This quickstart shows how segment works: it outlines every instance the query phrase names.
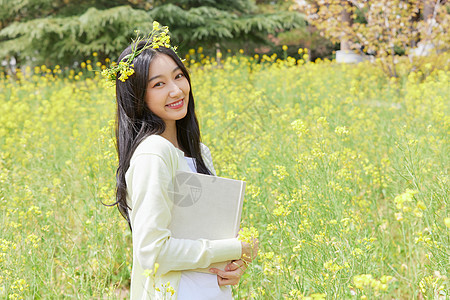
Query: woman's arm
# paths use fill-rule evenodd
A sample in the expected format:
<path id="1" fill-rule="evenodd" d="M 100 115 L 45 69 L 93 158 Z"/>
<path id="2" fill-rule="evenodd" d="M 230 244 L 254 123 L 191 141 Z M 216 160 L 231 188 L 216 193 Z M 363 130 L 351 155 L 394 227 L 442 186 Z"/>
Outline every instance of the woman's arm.
<path id="1" fill-rule="evenodd" d="M 158 274 L 163 274 L 175 270 L 183 270 L 208 267 L 212 263 L 236 259 L 240 258 L 242 254 L 241 243 L 237 238 L 221 240 L 210 240 L 202 239 L 198 240 L 176 239 L 171 237 L 171 233 L 168 229 L 171 219 L 171 209 L 173 204 L 170 199 L 169 190 L 172 178 L 169 167 L 162 157 L 156 154 L 145 153 L 134 156 L 126 177 L 131 209 L 130 217 L 133 239 L 133 248 L 139 263 L 144 269 L 153 269 L 155 263 L 159 264 Z"/>

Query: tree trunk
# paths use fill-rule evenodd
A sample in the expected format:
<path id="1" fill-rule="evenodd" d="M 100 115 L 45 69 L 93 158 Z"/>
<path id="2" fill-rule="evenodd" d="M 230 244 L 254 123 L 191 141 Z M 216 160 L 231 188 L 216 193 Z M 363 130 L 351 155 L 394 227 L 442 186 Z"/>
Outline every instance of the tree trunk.
<path id="1" fill-rule="evenodd" d="M 350 27 L 352 24 L 351 14 L 350 9 L 350 4 L 347 3 L 349 2 L 343 1 L 343 9 L 341 13 L 341 16 L 342 28 Z M 340 40 L 340 49 L 343 50 L 351 50 L 350 43 L 344 32 Z"/>
<path id="2" fill-rule="evenodd" d="M 431 18 L 433 17 L 435 2 L 436 1 L 430 0 L 423 0 L 424 4 L 423 17 L 424 21 L 426 21 L 426 22 Z"/>

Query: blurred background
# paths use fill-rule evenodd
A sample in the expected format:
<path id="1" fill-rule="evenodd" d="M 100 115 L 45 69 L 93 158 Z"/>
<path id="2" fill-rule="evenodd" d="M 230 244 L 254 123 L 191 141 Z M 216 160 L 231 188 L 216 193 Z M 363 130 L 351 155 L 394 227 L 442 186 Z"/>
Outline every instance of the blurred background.
<path id="1" fill-rule="evenodd" d="M 336 57 L 336 50 L 356 50 L 356 54 L 383 55 L 387 53 L 405 55 L 412 48 L 420 55 L 432 49 L 445 47 L 448 43 L 448 17 L 449 7 L 446 0 L 395 1 L 391 0 L 372 1 L 320 0 L 285 0 L 279 1 L 259 0 L 105 0 L 2 0 L 0 4 L 0 58 L 3 71 L 14 75 L 16 67 L 40 65 L 70 67 L 77 67 L 87 57 L 95 52 L 101 61 L 107 58 L 115 59 L 135 35 L 135 29 L 145 33 L 150 31 L 153 19 L 170 28 L 174 45 L 178 45 L 182 57 L 191 49 L 202 47 L 204 55 L 213 57 L 220 53 L 236 53 L 240 50 L 249 55 L 283 53 L 282 45 L 286 46 L 287 55 L 296 57 L 298 48 L 308 48 L 310 60 Z"/>
<path id="2" fill-rule="evenodd" d="M 304 15 L 294 9 L 295 1 L 253 1 L 249 0 L 215 1 L 185 0 L 181 1 L 127 0 L 59 0 L 20 0 L 18 1 L 2 1 L 0 9 L 0 55 L 3 67 L 13 70 L 16 66 L 45 64 L 49 66 L 75 66 L 94 52 L 98 53 L 98 59 L 116 58 L 135 36 L 135 30 L 140 30 L 143 35 L 151 31 L 153 19 L 170 28 L 173 43 L 179 46 L 179 51 L 183 56 L 192 48 L 203 47 L 205 55 L 214 55 L 219 50 L 225 52 L 229 49 L 234 52 L 240 48 L 250 53 L 265 53 L 274 52 L 277 46 L 283 43 L 305 46 L 308 34 Z M 325 47 L 317 55 L 325 56 L 331 54 L 332 45 L 326 39 L 320 39 L 318 48 Z"/>

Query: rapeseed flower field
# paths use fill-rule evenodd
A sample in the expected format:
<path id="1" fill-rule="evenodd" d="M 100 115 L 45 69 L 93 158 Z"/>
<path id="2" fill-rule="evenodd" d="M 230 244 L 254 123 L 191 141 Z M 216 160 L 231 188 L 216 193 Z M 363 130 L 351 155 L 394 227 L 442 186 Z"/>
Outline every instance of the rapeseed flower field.
<path id="1" fill-rule="evenodd" d="M 234 290 L 235 299 L 448 299 L 450 294 L 449 273 L 450 268 L 449 143 L 449 68 L 415 72 L 400 78 L 389 79 L 371 63 L 341 65 L 328 61 L 309 62 L 306 51 L 299 49 L 303 59 L 268 57 L 247 57 L 239 54 L 217 61 L 192 50 L 186 61 L 192 73 L 193 89 L 204 142 L 211 149 L 218 176 L 245 180 L 247 184 L 242 226 L 253 227 L 259 231 L 260 253 Z M 44 66 L 18 73 L 18 79 L 0 76 L 0 219 L 2 229 L 0 239 L 0 298 L 13 299 L 50 298 L 115 299 L 126 297 L 132 260 L 131 233 L 116 209 L 101 204 L 114 202 L 116 156 L 113 137 L 114 117 L 114 89 L 104 85 L 97 71 L 105 67 L 94 59 L 82 63 L 79 71 Z"/>

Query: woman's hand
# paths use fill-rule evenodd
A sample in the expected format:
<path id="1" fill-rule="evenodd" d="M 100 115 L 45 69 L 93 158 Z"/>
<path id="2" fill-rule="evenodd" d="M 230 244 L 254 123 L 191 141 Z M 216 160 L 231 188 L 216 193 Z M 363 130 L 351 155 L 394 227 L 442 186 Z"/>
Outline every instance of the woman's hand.
<path id="1" fill-rule="evenodd" d="M 242 249 L 242 254 L 241 259 L 250 264 L 257 255 L 259 247 L 259 241 L 255 238 L 249 243 L 248 243 L 241 241 Z"/>
<path id="2" fill-rule="evenodd" d="M 241 277 L 247 268 L 248 263 L 251 263 L 257 255 L 259 247 L 259 242 L 257 238 L 251 238 L 251 240 L 247 242 L 241 241 L 242 251 L 241 259 L 232 261 L 230 264 L 227 264 L 224 271 L 216 268 L 211 268 L 209 271 L 215 274 L 217 274 L 217 278 L 219 286 L 230 285 L 234 285 L 238 284 Z"/>
<path id="3" fill-rule="evenodd" d="M 219 286 L 230 285 L 237 285 L 239 282 L 241 277 L 247 268 L 247 263 L 240 259 L 241 260 L 237 260 L 230 262 L 232 263 L 227 264 L 224 271 L 221 270 L 216 268 L 212 268 L 211 267 L 210 272 L 217 274 L 217 279 Z"/>

